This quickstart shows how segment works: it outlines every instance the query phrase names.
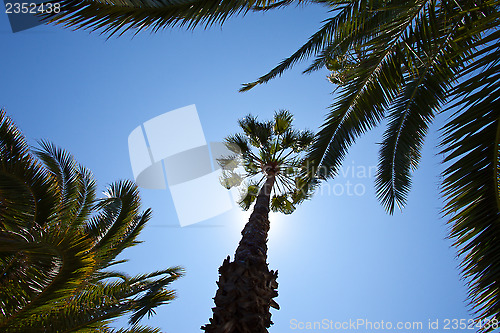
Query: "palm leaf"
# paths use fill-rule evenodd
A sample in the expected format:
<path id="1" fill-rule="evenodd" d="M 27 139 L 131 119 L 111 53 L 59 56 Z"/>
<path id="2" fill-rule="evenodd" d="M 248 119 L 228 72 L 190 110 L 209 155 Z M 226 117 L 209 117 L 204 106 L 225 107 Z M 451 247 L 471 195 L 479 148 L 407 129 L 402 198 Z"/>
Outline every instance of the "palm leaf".
<path id="1" fill-rule="evenodd" d="M 60 2 L 60 13 L 45 14 L 44 17 L 52 22 L 79 29 L 101 30 L 101 33 L 111 36 L 117 34 L 121 35 L 130 30 L 137 32 L 147 29 L 154 32 L 165 28 L 178 26 L 192 29 L 199 25 L 209 27 L 215 24 L 223 24 L 227 18 L 240 14 L 245 14 L 254 7 L 266 7 L 278 3 L 274 0 L 256 0 L 252 1 L 240 0 L 128 0 L 109 0 L 105 2 L 90 0 L 65 0 Z"/>
<path id="2" fill-rule="evenodd" d="M 490 43 L 500 37 L 499 31 L 495 31 L 473 45 L 479 49 L 471 58 L 475 58 L 464 74 L 471 74 L 470 78 L 460 83 L 452 92 L 459 101 L 451 107 L 457 110 L 454 116 L 444 127 L 443 152 L 447 154 L 445 161 L 451 165 L 444 171 L 443 191 L 446 201 L 444 212 L 449 218 L 449 222 L 452 227 L 450 237 L 455 239 L 455 246 L 459 247 L 459 253 L 464 259 L 462 263 L 463 274 L 469 282 L 469 296 L 479 318 L 497 317 L 500 312 L 500 302 L 498 297 L 500 290 L 500 272 L 495 268 L 499 249 L 496 240 L 500 235 L 496 227 L 500 221 L 500 186 L 498 172 L 500 164 L 500 112 L 500 51 L 497 45 Z"/>
<path id="3" fill-rule="evenodd" d="M 19 230 L 25 227 L 25 223 L 32 225 L 36 224 L 40 226 L 51 220 L 55 212 L 53 208 L 56 200 L 56 195 L 52 186 L 52 179 L 45 168 L 29 154 L 29 148 L 24 137 L 2 108 L 0 112 L 0 196 L 4 199 L 0 200 L 0 227 L 5 230 Z"/>
<path id="4" fill-rule="evenodd" d="M 78 165 L 70 154 L 50 143 L 41 142 L 42 148 L 32 153 L 20 132 L 2 109 L 0 116 L 0 330 L 7 332 L 112 332 L 108 325 L 111 319 L 129 313 L 134 324 L 146 314 L 152 314 L 157 306 L 167 303 L 175 298 L 174 290 L 168 289 L 169 284 L 182 275 L 182 270 L 178 267 L 131 277 L 123 273 L 101 270 L 124 260 L 114 260 L 123 250 L 138 243 L 137 236 L 151 217 L 151 210 L 140 212 L 140 200 L 136 185 L 127 181 L 113 183 L 106 192 L 107 198 L 95 202 L 95 182 L 90 171 Z M 133 325 L 140 331 L 154 331 L 154 329 Z"/>

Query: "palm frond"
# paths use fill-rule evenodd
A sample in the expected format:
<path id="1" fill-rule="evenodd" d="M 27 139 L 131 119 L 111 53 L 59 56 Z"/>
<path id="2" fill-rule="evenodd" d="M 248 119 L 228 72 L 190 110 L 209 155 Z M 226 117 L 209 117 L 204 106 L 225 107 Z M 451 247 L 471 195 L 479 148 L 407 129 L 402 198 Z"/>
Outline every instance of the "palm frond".
<path id="1" fill-rule="evenodd" d="M 46 169 L 30 154 L 29 147 L 23 135 L 2 108 L 0 112 L 0 197 L 0 230 L 19 230 L 36 224 L 41 226 L 52 219 L 55 212 L 53 208 L 56 198 L 51 177 Z"/>
<path id="2" fill-rule="evenodd" d="M 110 330 L 109 333 L 159 333 L 162 331 L 158 328 L 154 328 L 146 326 L 140 325 L 135 325 L 128 329 L 124 329 L 122 328 L 118 330 Z"/>
<path id="3" fill-rule="evenodd" d="M 244 132 L 246 136 L 249 143 L 253 146 L 257 148 L 265 147 L 269 147 L 272 135 L 273 135 L 273 127 L 271 122 L 262 122 L 258 121 L 256 117 L 249 115 L 238 121 L 240 127 Z"/>
<path id="4" fill-rule="evenodd" d="M 90 171 L 77 164 L 72 155 L 51 143 L 42 140 L 40 143 L 41 149 L 35 150 L 36 155 L 44 164 L 55 178 L 55 190 L 59 201 L 58 220 L 71 221 L 76 227 L 81 226 L 84 221 L 88 218 L 95 198 L 96 184 Z"/>
<path id="5" fill-rule="evenodd" d="M 238 201 L 238 203 L 243 210 L 248 210 L 255 201 L 257 197 L 259 189 L 259 183 L 254 182 L 250 182 L 246 187 L 245 192 L 244 190 L 242 194 L 241 192 L 241 197 Z"/>
<path id="6" fill-rule="evenodd" d="M 413 5 L 393 2 L 394 7 L 381 8 L 366 19 L 362 30 L 352 30 L 356 34 L 363 34 L 365 38 L 350 37 L 352 43 L 344 48 L 332 44 L 322 54 L 316 65 L 321 66 L 332 56 L 343 85 L 338 99 L 320 132 L 309 156 L 313 167 L 308 173 L 323 178 L 334 176 L 349 146 L 360 135 L 386 118 L 385 113 L 389 110 L 389 124 L 381 147 L 379 169 L 376 182 L 378 197 L 390 213 L 396 205 L 404 206 L 411 183 L 411 172 L 417 167 L 424 138 L 429 124 L 448 98 L 456 101 L 457 112 L 444 128 L 443 152 L 448 155 L 444 162 L 451 164 L 444 173 L 443 192 L 446 198 L 445 214 L 450 217 L 451 234 L 460 250 L 459 254 L 464 258 L 463 274 L 470 282 L 470 297 L 479 318 L 491 318 L 500 314 L 498 276 L 495 269 L 497 248 L 493 239 L 499 238 L 494 225 L 498 224 L 499 209 L 498 170 L 498 134 L 499 61 L 498 42 L 499 1 L 485 1 L 480 3 L 465 0 L 449 2 L 416 1 Z M 343 57 L 357 52 L 354 61 L 343 62 Z M 378 27 L 371 24 L 375 17 L 379 22 Z M 456 79 L 467 77 L 471 77 L 456 84 Z"/>
<path id="7" fill-rule="evenodd" d="M 44 18 L 54 23 L 78 29 L 88 29 L 92 31 L 100 30 L 104 34 L 110 37 L 116 34 L 121 35 L 128 31 L 132 31 L 136 34 L 143 30 L 149 30 L 154 32 L 171 27 L 185 27 L 192 29 L 198 26 L 210 27 L 215 24 L 223 24 L 229 17 L 246 13 L 254 7 L 267 7 L 279 2 L 274 0 L 255 0 L 251 1 L 243 0 L 133 0 L 109 0 L 104 2 L 92 0 L 66 0 L 58 2 L 61 10 L 57 13 L 44 14 Z"/>
<path id="8" fill-rule="evenodd" d="M 254 82 L 244 84 L 240 90 L 240 92 L 248 91 L 249 90 L 260 84 L 266 83 L 276 77 L 281 76 L 284 72 L 292 67 L 297 63 L 313 55 L 317 54 L 328 45 L 338 26 L 345 22 L 348 22 L 352 19 L 358 17 L 356 15 L 352 15 L 357 8 L 358 2 L 351 2 L 347 4 L 343 1 L 329 1 L 328 3 L 335 8 L 330 12 L 340 11 L 340 13 L 329 19 L 325 20 L 323 26 L 314 34 L 310 37 L 308 41 L 293 54 L 289 57 L 280 62 L 280 64 L 264 75 L 260 77 Z M 336 3 L 339 3 L 340 8 L 336 8 Z"/>
<path id="9" fill-rule="evenodd" d="M 43 313 L 54 304 L 62 300 L 91 275 L 94 262 L 93 253 L 89 252 L 91 245 L 82 234 L 74 230 L 62 229 L 58 226 L 54 226 L 37 234 L 32 245 L 38 248 L 43 247 L 47 255 L 43 257 L 37 256 L 38 263 L 27 268 L 20 283 L 33 284 L 26 304 L 21 304 L 4 318 L 0 319 L 0 328 L 5 329 L 18 322 L 33 315 Z M 41 271 L 46 275 L 42 275 L 39 270 L 41 264 L 51 268 Z M 29 256 L 29 249 L 21 252 Z M 40 252 L 39 248 L 35 254 Z"/>
<path id="10" fill-rule="evenodd" d="M 393 104 L 388 118 L 389 122 L 380 150 L 380 157 L 376 181 L 376 189 L 378 198 L 389 213 L 393 213 L 395 206 L 404 207 L 411 184 L 411 174 L 418 166 L 421 151 L 428 127 L 434 118 L 435 114 L 445 102 L 454 80 L 462 68 L 464 58 L 470 52 L 465 48 L 461 55 L 457 52 L 450 52 L 450 49 L 457 50 L 457 45 L 450 36 L 458 30 L 456 25 L 449 35 L 444 36 L 437 43 L 420 54 L 419 59 L 424 59 L 424 63 L 419 66 L 415 66 L 415 70 L 410 73 L 402 92 Z M 423 30 L 430 30 L 430 27 L 419 27 Z M 424 34 L 417 38 L 427 38 Z M 449 53 L 453 54 L 453 59 L 449 58 Z"/>
<path id="11" fill-rule="evenodd" d="M 280 135 L 284 133 L 292 126 L 293 120 L 293 115 L 287 110 L 280 110 L 276 112 L 275 111 L 273 122 L 273 130 L 276 135 Z"/>
<path id="12" fill-rule="evenodd" d="M 136 185 L 129 181 L 121 181 L 112 184 L 105 193 L 106 199 L 102 200 L 96 207 L 102 209 L 100 215 L 93 219 L 87 227 L 89 232 L 94 235 L 95 239 L 94 251 L 99 254 L 102 262 L 108 262 L 114 259 L 118 253 L 122 250 L 125 245 L 132 245 L 132 243 L 122 243 L 122 240 L 127 238 L 130 234 L 137 235 L 136 228 L 140 230 L 150 217 L 150 212 L 147 212 L 143 217 L 139 216 L 140 200 L 138 190 Z"/>
<path id="13" fill-rule="evenodd" d="M 0 330 L 7 332 L 112 332 L 108 326 L 111 319 L 129 313 L 133 322 L 140 320 L 144 315 L 153 313 L 156 307 L 169 302 L 175 298 L 174 291 L 167 287 L 184 273 L 179 266 L 133 277 L 114 271 L 102 270 L 125 260 L 114 260 L 124 249 L 138 243 L 137 236 L 151 217 L 151 210 L 140 212 L 140 200 L 136 185 L 128 181 L 117 182 L 110 185 L 106 193 L 107 198 L 95 202 L 95 182 L 90 171 L 79 165 L 70 154 L 50 143 L 41 142 L 41 149 L 32 152 L 27 145 L 24 137 L 2 109 L 0 113 Z M 156 330 L 133 325 L 140 331 L 148 332 Z"/>
<path id="14" fill-rule="evenodd" d="M 290 214 L 294 212 L 296 208 L 294 204 L 293 205 L 293 201 L 290 197 L 290 195 L 284 194 L 280 195 L 276 195 L 272 197 L 270 205 L 272 211 L 275 212 L 280 212 L 284 214 Z"/>
<path id="15" fill-rule="evenodd" d="M 498 296 L 500 292 L 500 273 L 495 267 L 499 250 L 497 243 L 500 232 L 497 227 L 500 221 L 500 185 L 499 180 L 500 152 L 500 60 L 500 50 L 497 44 L 490 43 L 500 37 L 497 30 L 475 44 L 480 50 L 474 54 L 474 60 L 464 74 L 471 74 L 470 78 L 460 83 L 452 92 L 458 102 L 452 106 L 457 111 L 453 118 L 444 126 L 443 153 L 447 154 L 445 161 L 451 165 L 444 171 L 443 191 L 446 201 L 444 212 L 449 218 L 451 229 L 450 237 L 455 240 L 455 244 L 459 249 L 459 255 L 463 257 L 462 268 L 464 276 L 470 281 L 469 292 L 471 303 L 479 318 L 489 318 L 497 316 L 500 312 L 500 301 Z"/>
<path id="16" fill-rule="evenodd" d="M 395 55 L 385 52 L 374 62 L 360 65 L 359 76 L 355 77 L 351 83 L 344 88 L 337 101 L 332 107 L 333 111 L 328 116 L 311 147 L 308 157 L 311 168 L 308 172 L 322 179 L 335 176 L 349 146 L 354 142 L 356 138 L 379 123 L 384 117 L 386 108 L 399 92 L 403 79 L 398 62 Z"/>

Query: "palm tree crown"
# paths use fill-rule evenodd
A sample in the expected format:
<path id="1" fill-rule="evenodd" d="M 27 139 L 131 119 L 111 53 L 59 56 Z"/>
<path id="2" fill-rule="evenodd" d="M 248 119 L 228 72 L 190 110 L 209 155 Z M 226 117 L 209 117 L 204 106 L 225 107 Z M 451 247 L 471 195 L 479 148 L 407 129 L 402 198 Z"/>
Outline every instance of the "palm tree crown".
<path id="1" fill-rule="evenodd" d="M 169 302 L 175 298 L 175 292 L 167 286 L 182 275 L 182 268 L 175 267 L 135 276 L 112 270 L 111 266 L 127 260 L 117 260 L 118 255 L 125 249 L 139 243 L 136 238 L 151 216 L 151 209 L 140 212 L 140 200 L 137 187 L 129 181 L 115 182 L 106 190 L 104 199 L 95 200 L 96 185 L 90 171 L 77 164 L 70 154 L 47 142 L 41 142 L 41 149 L 32 152 L 22 134 L 15 126 L 10 118 L 1 109 L 0 117 L 0 332 L 158 332 L 158 329 L 135 325 L 142 317 L 153 314 L 156 307 Z M 107 324 L 113 319 L 124 314 L 130 314 L 131 329 L 114 330 Z"/>
<path id="2" fill-rule="evenodd" d="M 276 112 L 272 121 L 260 122 L 254 116 L 248 116 L 243 119 L 239 120 L 239 126 L 244 132 L 226 137 L 226 146 L 235 154 L 230 157 L 219 159 L 223 172 L 222 183 L 227 189 L 236 186 L 243 182 L 245 186 L 239 204 L 244 210 L 248 210 L 256 199 L 258 194 L 268 179 L 272 178 L 272 183 L 270 195 L 270 207 L 272 211 L 288 214 L 292 213 L 297 205 L 310 196 L 311 188 L 302 187 L 300 175 L 304 173 L 306 166 L 304 159 L 305 153 L 314 139 L 314 134 L 309 131 L 299 131 L 292 128 L 293 116 L 287 109 Z M 239 172 L 238 165 L 243 165 L 243 172 Z"/>

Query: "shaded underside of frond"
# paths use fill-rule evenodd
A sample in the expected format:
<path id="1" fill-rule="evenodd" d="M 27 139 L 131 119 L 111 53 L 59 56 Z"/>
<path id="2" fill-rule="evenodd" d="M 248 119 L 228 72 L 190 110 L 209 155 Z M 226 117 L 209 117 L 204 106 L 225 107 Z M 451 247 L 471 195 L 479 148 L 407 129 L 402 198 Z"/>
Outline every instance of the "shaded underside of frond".
<path id="1" fill-rule="evenodd" d="M 132 31 L 136 34 L 143 30 L 149 30 L 154 32 L 171 27 L 185 27 L 191 30 L 197 26 L 209 27 L 215 24 L 223 24 L 226 19 L 234 15 L 244 14 L 253 8 L 260 9 L 264 8 L 271 9 L 273 5 L 284 6 L 289 2 L 270 0 L 144 0 L 128 0 L 124 1 L 118 0 L 99 1 L 91 0 L 64 0 L 59 2 L 61 10 L 57 13 L 45 14 L 45 18 L 51 22 L 79 29 L 89 29 L 93 31 L 99 30 L 103 34 L 110 36 L 117 34 L 121 35 L 128 31 Z"/>
<path id="2" fill-rule="evenodd" d="M 391 100 L 396 97 L 403 79 L 399 65 L 396 61 L 395 57 L 387 51 L 376 61 L 367 61 L 360 65 L 360 73 L 351 79 L 350 84 L 343 88 L 336 101 L 331 107 L 333 111 L 329 114 L 320 130 L 308 156 L 310 163 L 310 168 L 309 172 L 316 175 L 322 179 L 335 176 L 348 149 L 360 135 L 377 125 L 384 117 L 386 108 Z"/>
<path id="3" fill-rule="evenodd" d="M 476 43 L 478 50 L 475 59 L 464 74 L 471 74 L 470 78 L 460 83 L 454 91 L 458 102 L 453 106 L 459 110 L 444 128 L 443 152 L 447 154 L 445 162 L 450 165 L 444 172 L 443 191 L 446 201 L 444 212 L 449 219 L 451 230 L 450 236 L 455 242 L 463 261 L 461 265 L 464 276 L 469 284 L 469 292 L 471 303 L 479 318 L 497 318 L 500 313 L 500 271 L 498 267 L 498 254 L 500 250 L 500 174 L 500 51 L 497 44 L 491 44 L 490 41 L 497 40 L 500 34 L 497 30 Z M 491 327 L 484 331 L 494 331 Z"/>
<path id="4" fill-rule="evenodd" d="M 118 254 L 126 248 L 137 244 L 136 238 L 147 222 L 151 217 L 151 210 L 140 213 L 140 199 L 138 189 L 136 185 L 129 181 L 121 181 L 112 184 L 105 194 L 106 198 L 99 201 L 95 208 L 99 210 L 99 214 L 90 219 L 85 226 L 86 233 L 93 239 L 94 244 L 92 251 L 96 253 L 99 263 L 99 268 L 103 268 L 115 259 Z"/>
<path id="5" fill-rule="evenodd" d="M 19 231 L 28 225 L 33 226 L 42 226 L 53 217 L 55 210 L 56 195 L 53 189 L 51 176 L 43 166 L 30 154 L 29 147 L 24 136 L 14 124 L 11 118 L 7 116 L 4 110 L 0 110 L 0 198 L 0 230 Z"/>
<path id="6" fill-rule="evenodd" d="M 415 1 L 411 4 L 396 1 L 386 8 L 373 7 L 371 15 L 362 16 L 364 21 L 354 21 L 352 28 L 346 21 L 339 28 L 341 39 L 334 39 L 319 57 L 335 62 L 339 77 L 344 81 L 331 112 L 326 119 L 309 154 L 311 168 L 308 172 L 323 179 L 335 176 L 350 146 L 361 135 L 387 117 L 389 125 L 381 145 L 379 166 L 376 183 L 378 197 L 388 212 L 392 213 L 395 207 L 403 207 L 411 186 L 411 173 L 417 168 L 423 143 L 428 127 L 436 113 L 447 99 L 449 91 L 474 52 L 471 46 L 486 28 L 478 29 L 476 23 L 486 15 L 493 15 L 490 7 L 480 5 L 481 13 L 473 1 L 463 1 L 459 4 L 455 2 Z M 349 61 L 345 62 L 345 57 L 350 57 Z M 372 6 L 376 3 L 368 1 Z"/>
<path id="7" fill-rule="evenodd" d="M 401 209 L 405 206 L 407 197 L 410 190 L 412 172 L 416 170 L 420 161 L 421 151 L 428 128 L 437 112 L 447 99 L 454 80 L 462 66 L 459 58 L 467 56 L 469 52 L 458 55 L 452 52 L 446 53 L 457 45 L 446 35 L 440 43 L 436 43 L 433 50 L 425 51 L 428 57 L 426 63 L 415 67 L 413 73 L 408 75 L 402 91 L 392 105 L 388 117 L 388 125 L 383 137 L 379 154 L 379 162 L 375 184 L 378 199 L 389 213 L 393 212 L 396 206 Z M 453 58 L 449 58 L 449 53 L 453 54 Z"/>

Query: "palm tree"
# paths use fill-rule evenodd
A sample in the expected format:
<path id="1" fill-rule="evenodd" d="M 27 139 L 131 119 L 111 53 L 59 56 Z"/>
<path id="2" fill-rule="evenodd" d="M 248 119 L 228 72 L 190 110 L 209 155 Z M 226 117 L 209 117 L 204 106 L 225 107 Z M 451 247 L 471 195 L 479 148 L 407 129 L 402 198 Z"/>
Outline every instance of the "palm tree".
<path id="1" fill-rule="evenodd" d="M 112 270 L 111 266 L 125 262 L 116 258 L 124 249 L 139 243 L 136 238 L 151 216 L 151 209 L 140 212 L 140 200 L 137 187 L 129 181 L 115 182 L 106 190 L 104 199 L 95 200 L 96 185 L 92 175 L 89 171 L 76 163 L 71 155 L 48 142 L 41 142 L 41 149 L 31 151 L 24 137 L 4 111 L 0 111 L 0 332 L 160 332 L 156 329 L 136 324 L 143 316 L 153 314 L 156 307 L 169 302 L 175 298 L 174 290 L 168 289 L 169 284 L 182 275 L 182 268 L 174 267 L 135 276 Z M 125 314 L 130 314 L 129 329 L 114 330 L 109 325 L 111 320 Z"/>
<path id="2" fill-rule="evenodd" d="M 327 8 L 333 14 L 304 45 L 266 74 L 240 88 L 245 91 L 271 80 L 304 59 L 315 56 L 305 73 L 327 67 L 332 71 L 331 80 L 341 88 L 308 156 L 311 166 L 304 177 L 329 179 L 336 175 L 349 148 L 359 136 L 387 119 L 388 125 L 381 147 L 376 185 L 378 198 L 389 213 L 404 206 L 411 186 L 411 174 L 418 166 L 425 136 L 437 112 L 447 112 L 450 118 L 442 129 L 442 150 L 447 156 L 442 189 L 446 202 L 444 210 L 451 227 L 450 235 L 462 258 L 463 275 L 469 282 L 469 296 L 478 318 L 491 318 L 500 315 L 500 272 L 497 268 L 500 206 L 499 148 L 500 140 L 499 105 L 500 65 L 499 38 L 500 0 L 309 0 Z M 260 10 L 267 10 L 305 1 L 259 1 L 215 0 L 165 1 L 143 0 L 124 1 L 63 0 L 61 12 L 50 17 L 54 22 L 77 28 L 99 30 L 108 35 L 146 29 L 157 30 L 174 26 L 194 27 L 200 25 L 207 27 L 224 22 L 230 16 Z"/>
<path id="3" fill-rule="evenodd" d="M 308 131 L 297 131 L 292 128 L 293 116 L 287 111 L 283 110 L 275 113 L 273 121 L 260 122 L 254 117 L 248 116 L 238 122 L 244 133 L 229 136 L 226 140 L 227 147 L 235 154 L 219 161 L 225 173 L 223 184 L 228 188 L 239 185 L 242 179 L 246 188 L 239 202 L 241 207 L 247 211 L 255 201 L 252 213 L 242 232 L 242 237 L 237 248 L 232 262 L 227 257 L 219 269 L 220 277 L 218 283 L 218 290 L 214 298 L 213 318 L 202 328 L 205 332 L 232 333 L 264 333 L 272 325 L 270 308 L 280 309 L 278 304 L 272 299 L 277 296 L 277 272 L 269 270 L 267 262 L 267 241 L 270 224 L 268 217 L 270 210 L 287 214 L 293 213 L 297 204 L 308 198 L 308 193 L 299 191 L 297 184 L 300 180 L 296 177 L 303 165 L 301 155 L 309 146 L 313 139 L 313 134 Z M 245 172 L 241 175 L 236 168 L 238 155 Z"/>

